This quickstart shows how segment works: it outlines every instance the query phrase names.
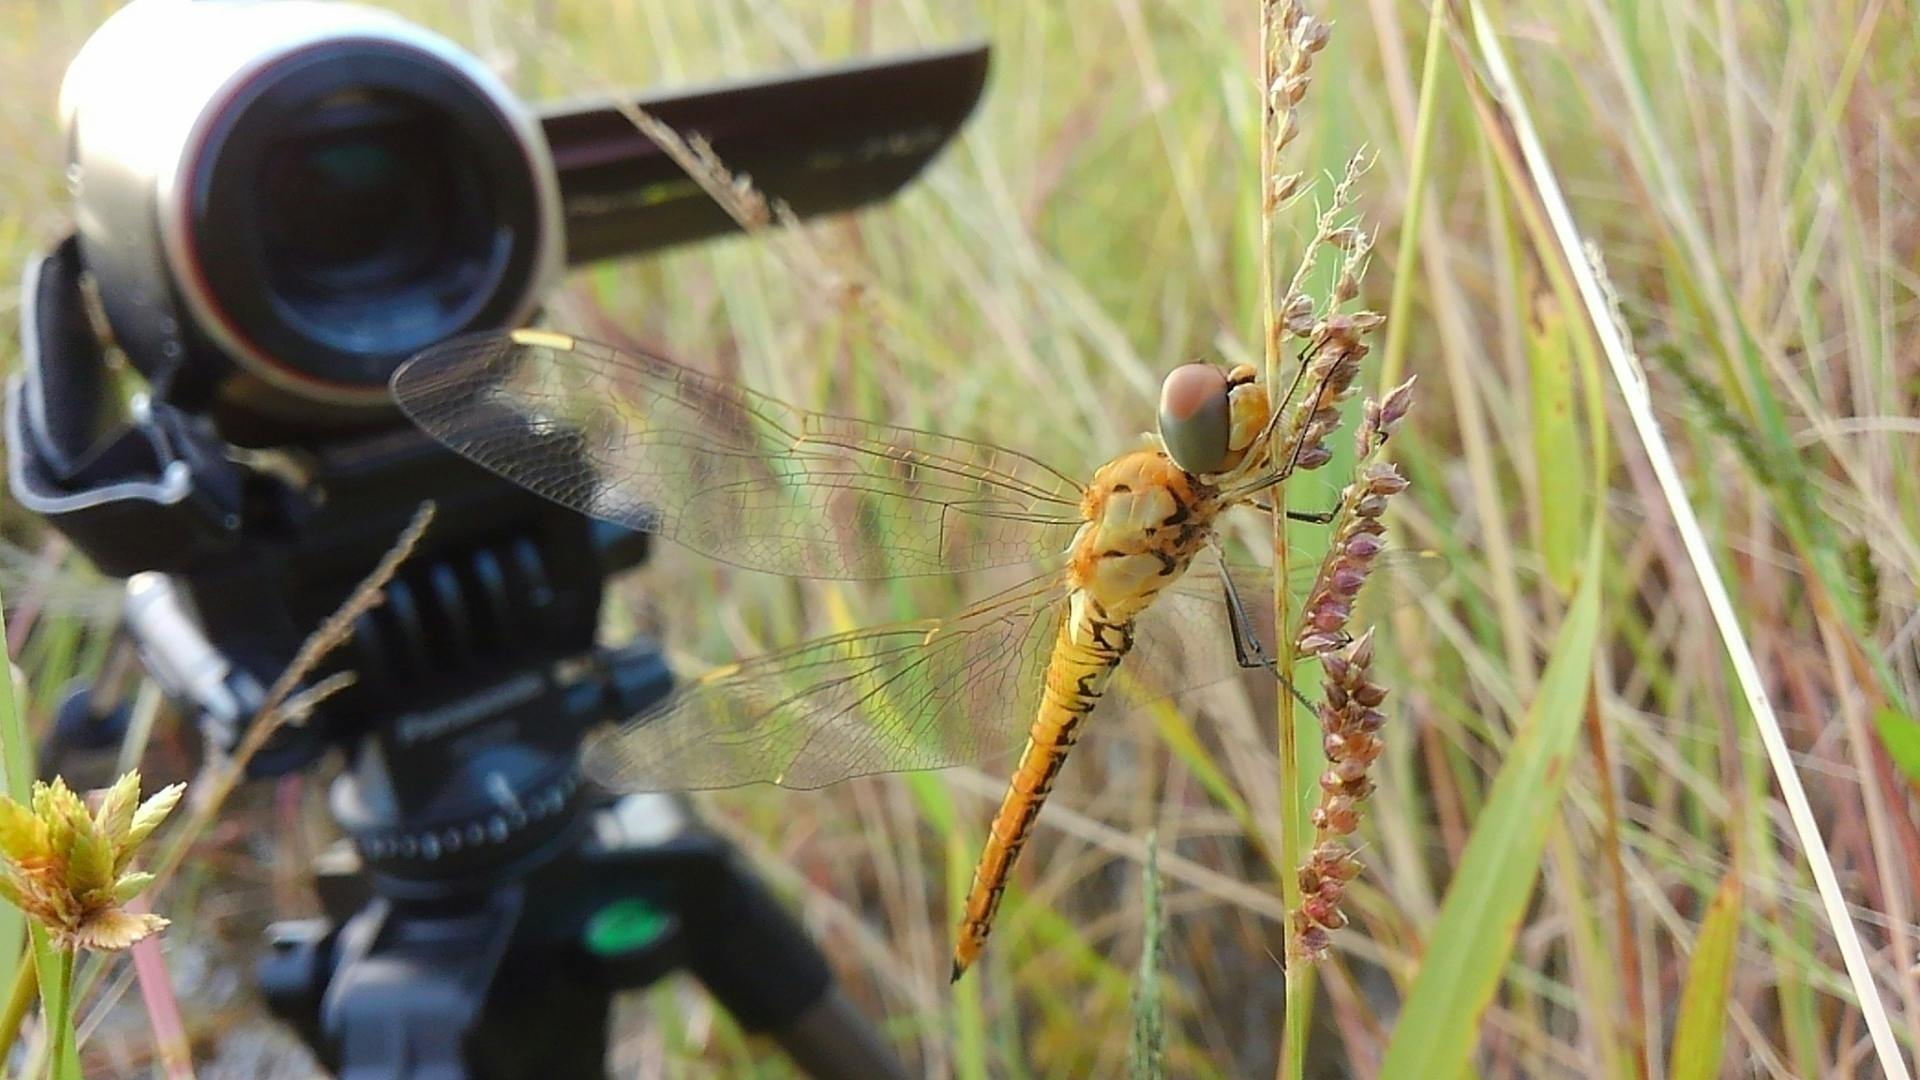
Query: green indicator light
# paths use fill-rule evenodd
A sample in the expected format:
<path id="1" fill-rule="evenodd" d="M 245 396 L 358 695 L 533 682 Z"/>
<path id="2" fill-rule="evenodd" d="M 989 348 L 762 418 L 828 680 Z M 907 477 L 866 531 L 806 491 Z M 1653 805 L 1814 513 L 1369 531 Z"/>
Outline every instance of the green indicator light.
<path id="1" fill-rule="evenodd" d="M 613 956 L 633 952 L 649 945 L 658 939 L 668 924 L 668 916 L 643 900 L 631 899 L 616 902 L 602 908 L 591 917 L 585 929 L 585 943 L 590 951 L 599 956 Z"/>

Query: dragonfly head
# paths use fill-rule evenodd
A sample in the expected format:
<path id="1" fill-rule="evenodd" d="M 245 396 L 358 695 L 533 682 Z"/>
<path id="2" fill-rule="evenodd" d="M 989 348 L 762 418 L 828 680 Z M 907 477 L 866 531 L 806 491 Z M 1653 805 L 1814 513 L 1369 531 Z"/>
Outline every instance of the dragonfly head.
<path id="1" fill-rule="evenodd" d="M 1265 430 L 1269 415 L 1268 399 L 1252 365 L 1241 365 L 1229 371 L 1204 363 L 1190 363 L 1172 370 L 1163 383 L 1159 408 L 1159 435 L 1168 457 L 1188 474 L 1203 475 L 1226 472 L 1239 466 L 1260 434 Z"/>
<path id="2" fill-rule="evenodd" d="M 1227 376 L 1217 366 L 1201 363 L 1189 363 L 1176 368 L 1164 379 L 1159 404 L 1159 434 L 1169 458 L 1187 473 L 1204 474 L 1220 471 L 1226 461 L 1231 424 Z"/>

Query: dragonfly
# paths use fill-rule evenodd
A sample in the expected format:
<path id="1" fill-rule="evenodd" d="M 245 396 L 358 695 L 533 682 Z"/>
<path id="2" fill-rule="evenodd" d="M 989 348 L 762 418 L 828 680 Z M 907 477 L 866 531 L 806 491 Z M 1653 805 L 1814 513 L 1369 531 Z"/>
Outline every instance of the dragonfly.
<path id="1" fill-rule="evenodd" d="M 1037 565 L 1038 572 L 950 615 L 832 634 L 719 667 L 685 683 L 659 707 L 586 737 L 580 765 L 590 779 L 614 791 L 719 789 L 761 782 L 808 790 L 862 775 L 979 763 L 1023 747 L 979 859 L 952 954 L 955 981 L 980 956 L 1014 864 L 1064 763 L 1123 660 L 1135 699 L 1169 696 L 1271 662 L 1244 622 L 1238 595 L 1272 595 L 1257 569 L 1220 563 L 1213 581 L 1185 572 L 1210 549 L 1221 550 L 1216 526 L 1223 512 L 1259 501 L 1294 464 L 1277 444 L 1280 410 L 1251 366 L 1182 365 L 1162 385 L 1159 433 L 1103 464 L 1085 484 L 1029 455 L 986 442 L 806 410 L 644 352 L 618 349 L 542 329 L 456 339 L 417 356 L 394 375 L 398 404 L 429 435 L 498 475 L 583 514 L 671 539 L 724 564 L 792 576 L 862 581 Z"/>

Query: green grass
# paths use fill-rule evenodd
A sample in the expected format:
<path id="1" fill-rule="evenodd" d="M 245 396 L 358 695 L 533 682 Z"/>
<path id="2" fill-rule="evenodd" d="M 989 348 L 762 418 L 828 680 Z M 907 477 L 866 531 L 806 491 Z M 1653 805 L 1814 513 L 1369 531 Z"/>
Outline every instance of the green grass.
<path id="1" fill-rule="evenodd" d="M 1920 569 L 1920 344 L 1920 46 L 1906 4 L 1558 0 L 1451 7 L 1436 38 L 1424 4 L 1373 0 L 1315 10 L 1336 22 L 1287 164 L 1322 176 L 1363 146 L 1379 155 L 1359 202 L 1379 241 L 1362 302 L 1396 317 L 1382 358 L 1421 379 L 1421 397 L 1395 454 L 1415 485 L 1395 502 L 1400 542 L 1447 552 L 1451 580 L 1380 627 L 1389 698 L 1388 750 L 1362 831 L 1365 861 L 1314 1008 L 1308 1075 L 1375 1075 L 1385 1053 L 1464 1055 L 1469 1076 L 1705 1075 L 1873 1075 L 1861 1010 L 1734 674 L 1527 168 L 1485 88 L 1473 17 L 1500 42 L 1581 232 L 1599 247 L 1685 485 L 1776 707 L 1898 1037 L 1911 1055 L 1920 1027 L 1914 906 L 1920 863 L 1914 788 L 1882 748 L 1880 716 L 1913 717 L 1920 678 L 1910 627 Z M 996 46 L 987 100 L 953 152 L 890 207 L 811 229 L 806 242 L 872 299 L 849 307 L 797 272 L 787 243 L 731 242 L 578 273 L 551 310 L 553 324 L 592 337 L 637 339 L 795 402 L 993 439 L 1082 471 L 1149 428 L 1159 373 L 1192 356 L 1259 362 L 1255 2 L 851 5 L 771 0 L 414 0 L 396 7 L 483 51 L 534 98 L 729 75 L 982 34 Z M 751 789 L 703 800 L 758 856 L 840 962 L 847 987 L 930 1073 L 975 1076 L 1119 1075 L 1127 1064 L 1131 979 L 1142 950 L 1141 838 L 1159 830 L 1165 1073 L 1177 1076 L 1272 1076 L 1279 1051 L 1282 938 L 1271 693 L 1210 694 L 1180 725 L 1149 712 L 1101 718 L 1064 773 L 980 969 L 950 993 L 946 966 L 953 911 L 1002 781 L 997 770 L 859 781 L 815 794 Z M 685 654 L 718 662 L 848 622 L 930 613 L 928 591 L 803 584 L 730 571 L 669 549 L 620 591 L 619 627 L 662 626 Z M 0 281 L 65 225 L 54 92 L 65 61 L 108 2 L 0 7 Z M 9 561 L 4 591 L 37 727 L 66 678 L 98 662 L 84 571 L 59 557 L 26 514 L 8 503 L 0 522 L 29 558 Z M 1547 710 L 1595 515 L 1602 525 L 1593 644 L 1579 656 L 1596 708 L 1552 784 L 1497 782 L 1540 738 L 1524 720 Z M 628 1056 L 679 1076 L 785 1068 L 680 987 L 659 990 L 635 1018 Z M 1544 829 L 1544 854 L 1500 873 L 1479 924 L 1461 915 L 1489 844 L 1522 821 Z M 1423 958 L 1476 979 L 1473 1000 L 1435 1013 Z M 1283 219 L 1282 267 L 1313 224 L 1310 200 Z"/>

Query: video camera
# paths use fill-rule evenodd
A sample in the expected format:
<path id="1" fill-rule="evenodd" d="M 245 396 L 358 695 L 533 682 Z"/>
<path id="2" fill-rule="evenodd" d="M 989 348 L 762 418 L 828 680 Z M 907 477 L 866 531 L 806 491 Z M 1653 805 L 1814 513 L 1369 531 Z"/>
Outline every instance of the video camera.
<path id="1" fill-rule="evenodd" d="M 779 1028 L 828 985 L 818 953 L 722 845 L 690 826 L 667 848 L 639 843 L 641 801 L 617 806 L 581 788 L 573 759 L 582 732 L 663 697 L 672 678 L 651 644 L 606 648 L 594 640 L 605 577 L 645 558 L 646 537 L 585 520 L 466 463 L 407 426 L 388 397 L 388 377 L 411 354 L 461 333 L 525 324 L 567 268 L 730 233 L 736 223 L 610 100 L 530 108 L 459 46 L 384 11 L 330 0 L 134 0 L 99 29 L 72 63 L 60 95 L 77 232 L 30 265 L 22 289 L 23 370 L 8 385 L 5 420 L 12 491 L 109 574 L 129 578 L 123 625 L 152 676 L 230 751 L 303 640 L 377 560 L 424 499 L 439 509 L 428 536 L 328 668 L 353 670 L 357 681 L 251 760 L 256 776 L 303 768 L 334 747 L 348 756 L 331 801 L 372 886 L 358 915 L 279 936 L 268 994 L 333 1064 L 382 1076 L 381 1024 L 406 1046 L 450 1030 L 467 1076 L 499 1076 L 471 1040 L 576 1021 L 545 1015 L 569 996 L 501 1004 L 503 973 L 531 963 L 546 986 L 580 983 L 591 1006 L 580 1076 L 605 1047 L 605 992 L 687 965 L 748 1025 Z M 985 81 L 987 49 L 975 46 L 635 99 L 635 104 L 684 136 L 703 138 L 726 165 L 802 217 L 854 208 L 888 197 L 920 173 L 970 114 Z M 597 918 L 630 902 L 650 903 L 675 927 L 611 954 L 581 948 Z M 420 981 L 439 979 L 452 1005 L 421 1004 Z M 528 884 L 543 875 L 580 895 L 557 898 Z M 448 932 L 432 949 L 402 926 Z"/>

